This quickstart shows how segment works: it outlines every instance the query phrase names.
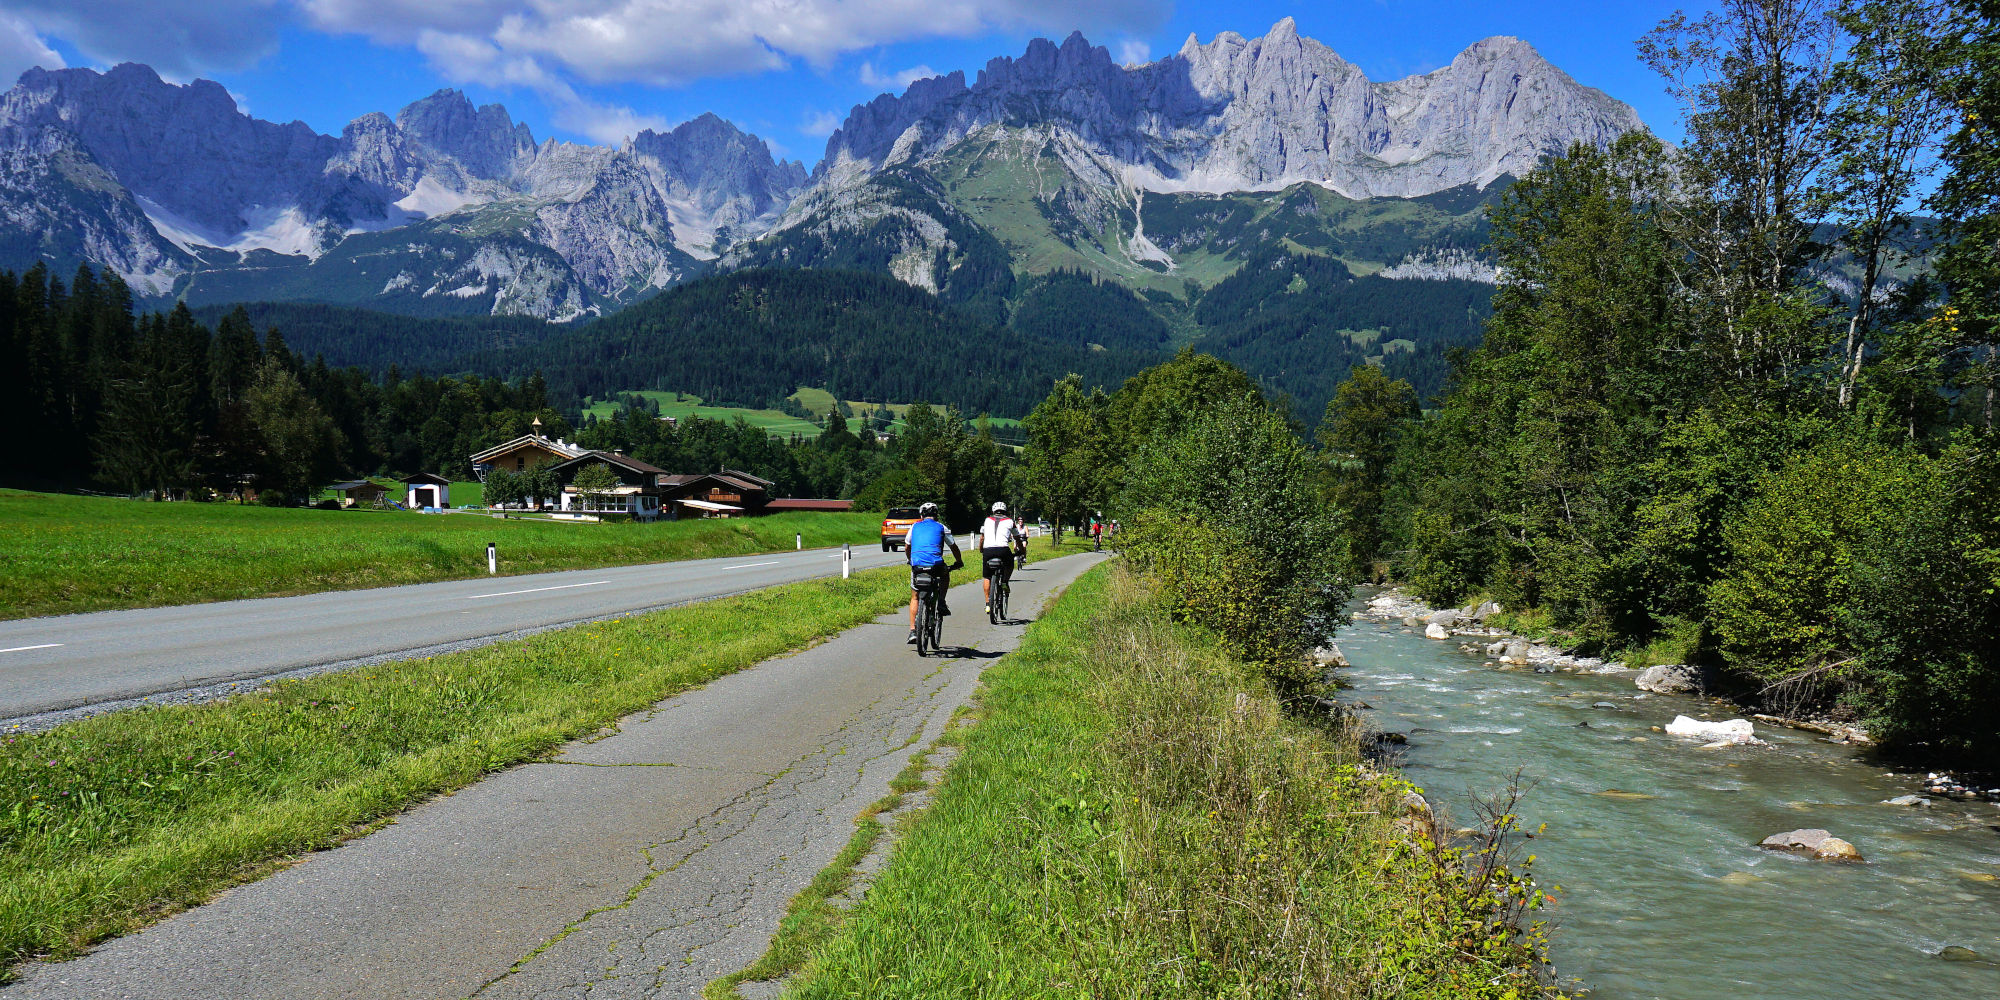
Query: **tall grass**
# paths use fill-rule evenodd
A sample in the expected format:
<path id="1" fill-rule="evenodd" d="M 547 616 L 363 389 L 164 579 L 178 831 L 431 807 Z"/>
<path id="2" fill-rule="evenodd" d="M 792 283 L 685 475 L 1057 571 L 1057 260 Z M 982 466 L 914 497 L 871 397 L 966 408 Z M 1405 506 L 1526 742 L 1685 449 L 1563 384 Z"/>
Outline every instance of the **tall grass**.
<path id="1" fill-rule="evenodd" d="M 1122 569 L 1087 573 L 1029 633 L 1020 650 L 988 672 L 978 715 L 929 812 L 916 821 L 867 895 L 787 991 L 787 997 L 1519 997 L 1545 994 L 1538 975 L 1539 931 L 1517 922 L 1541 898 L 1528 883 L 1495 864 L 1491 840 L 1468 852 L 1438 845 L 1432 820 L 1407 806 L 1408 784 L 1366 767 L 1354 736 L 1287 717 L 1261 673 L 1223 653 L 1219 642 L 1171 623 L 1155 598 Z"/>
<path id="2" fill-rule="evenodd" d="M 466 785 L 489 772 L 527 761 L 672 694 L 880 615 L 908 598 L 907 577 L 887 569 L 779 587 L 733 598 L 569 629 L 464 652 L 282 683 L 272 690 L 200 706 L 148 709 L 87 719 L 40 734 L 0 737 L 0 965 L 38 954 L 60 957 L 254 877 L 288 854 L 331 845 L 425 797 Z"/>
<path id="3" fill-rule="evenodd" d="M 807 546 L 875 543 L 880 519 L 872 514 L 809 512 L 751 518 L 630 524 L 572 523 L 375 511 L 328 511 L 247 506 L 230 503 L 164 503 L 0 491 L 0 619 L 316 592 L 463 578 L 486 574 L 486 543 L 498 542 L 502 573 L 511 574 L 757 553 L 792 548 L 798 532 Z"/>

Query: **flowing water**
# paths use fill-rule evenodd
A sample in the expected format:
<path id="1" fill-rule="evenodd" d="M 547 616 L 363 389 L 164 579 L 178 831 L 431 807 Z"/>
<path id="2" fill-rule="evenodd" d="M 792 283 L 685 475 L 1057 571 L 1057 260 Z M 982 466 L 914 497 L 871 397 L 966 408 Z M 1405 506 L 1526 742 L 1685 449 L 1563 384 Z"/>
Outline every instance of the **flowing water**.
<path id="1" fill-rule="evenodd" d="M 1654 730 L 1681 714 L 1718 719 L 1734 717 L 1712 702 L 1640 693 L 1627 676 L 1545 674 L 1483 666 L 1487 659 L 1398 624 L 1357 620 L 1339 640 L 1353 667 L 1338 674 L 1353 687 L 1340 697 L 1372 706 L 1361 716 L 1376 729 L 1409 734 L 1399 765 L 1457 825 L 1473 825 L 1473 798 L 1503 790 L 1517 768 L 1531 786 L 1518 810 L 1528 831 L 1546 823 L 1546 830 L 1522 846 L 1534 855 L 1537 882 L 1562 886 L 1557 906 L 1544 913 L 1555 925 L 1553 960 L 1567 984 L 1589 988 L 1592 1000 L 1861 1000 L 1867 998 L 2000 998 L 2000 807 L 1940 800 L 1930 810 L 1886 805 L 1881 800 L 1918 791 L 1908 774 L 1894 775 L 1859 749 L 1827 743 L 1814 734 L 1758 724 L 1757 735 L 1775 745 L 1713 749 Z M 1770 834 L 1817 826 L 1857 845 L 1867 863 L 1837 864 L 1764 851 L 1752 845 Z M 1984 961 L 1947 961 L 1938 954 L 1949 946 L 1973 950 Z"/>

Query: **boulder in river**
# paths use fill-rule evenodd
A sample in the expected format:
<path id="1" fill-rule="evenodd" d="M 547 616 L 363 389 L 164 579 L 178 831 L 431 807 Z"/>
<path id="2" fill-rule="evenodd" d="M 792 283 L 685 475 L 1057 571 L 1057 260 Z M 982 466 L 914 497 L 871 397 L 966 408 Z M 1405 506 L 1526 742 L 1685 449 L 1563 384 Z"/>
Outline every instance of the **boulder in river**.
<path id="1" fill-rule="evenodd" d="M 1682 714 L 1664 728 L 1670 735 L 1704 738 L 1743 743 L 1756 742 L 1754 728 L 1748 720 L 1736 719 L 1720 722 L 1698 721 Z"/>
<path id="2" fill-rule="evenodd" d="M 1913 794 L 1908 794 L 1884 800 L 1882 804 L 1906 807 L 1926 808 L 1932 805 L 1931 800 L 1922 796 Z"/>
<path id="3" fill-rule="evenodd" d="M 1436 622 L 1432 622 L 1426 626 L 1425 633 L 1426 637 L 1435 640 L 1441 640 L 1448 639 L 1452 633 L 1446 627 Z"/>
<path id="4" fill-rule="evenodd" d="M 1698 668 L 1684 664 L 1655 665 L 1641 672 L 1635 680 L 1635 685 L 1640 689 L 1659 694 L 1680 694 L 1698 692 L 1701 687 L 1701 676 Z"/>
<path id="5" fill-rule="evenodd" d="M 1464 616 L 1457 609 L 1447 609 L 1434 612 L 1424 618 L 1427 623 L 1449 628 L 1457 625 Z"/>
<path id="6" fill-rule="evenodd" d="M 1980 954 L 1972 949 L 1955 945 L 1945 947 L 1937 953 L 1937 957 L 1942 960 L 1952 962 L 1980 962 L 1984 960 Z"/>
<path id="7" fill-rule="evenodd" d="M 1526 641 L 1515 640 L 1505 646 L 1502 656 L 1503 662 L 1526 663 L 1528 659 L 1529 645 Z"/>
<path id="8" fill-rule="evenodd" d="M 1772 850 L 1803 854 L 1820 860 L 1857 862 L 1863 860 L 1859 851 L 1848 841 L 1833 836 L 1825 829 L 1801 829 L 1773 835 L 1764 839 L 1758 846 Z"/>
<path id="9" fill-rule="evenodd" d="M 1500 613 L 1502 609 L 1497 602 L 1487 601 L 1477 606 L 1470 616 L 1483 623 L 1491 615 Z"/>
<path id="10" fill-rule="evenodd" d="M 1504 640 L 1491 643 L 1486 646 L 1484 652 L 1486 656 L 1493 657 L 1500 657 L 1504 656 L 1508 643 Z"/>
<path id="11" fill-rule="evenodd" d="M 1346 668 L 1351 665 L 1340 649 L 1334 645 L 1330 645 L 1315 651 L 1314 658 L 1319 665 L 1329 667 Z"/>

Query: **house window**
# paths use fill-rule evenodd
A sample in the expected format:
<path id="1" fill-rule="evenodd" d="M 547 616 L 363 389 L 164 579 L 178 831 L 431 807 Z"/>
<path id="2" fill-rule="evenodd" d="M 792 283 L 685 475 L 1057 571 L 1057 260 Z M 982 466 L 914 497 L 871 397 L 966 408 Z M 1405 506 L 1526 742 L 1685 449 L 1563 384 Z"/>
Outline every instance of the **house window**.
<path id="1" fill-rule="evenodd" d="M 525 467 L 525 457 L 517 456 L 516 463 L 517 471 L 524 471 Z"/>

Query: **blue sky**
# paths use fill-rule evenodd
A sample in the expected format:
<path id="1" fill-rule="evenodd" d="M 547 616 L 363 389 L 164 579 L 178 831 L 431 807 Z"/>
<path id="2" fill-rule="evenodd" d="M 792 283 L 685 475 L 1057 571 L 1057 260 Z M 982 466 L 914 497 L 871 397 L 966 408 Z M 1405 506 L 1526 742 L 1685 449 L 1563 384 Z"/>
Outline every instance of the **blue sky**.
<path id="1" fill-rule="evenodd" d="M 610 143 L 643 127 L 664 128 L 710 110 L 767 139 L 781 155 L 815 163 L 828 133 L 853 105 L 902 88 L 912 75 L 965 70 L 969 77 L 994 56 L 1018 55 L 1030 38 L 1080 31 L 1124 62 L 1170 55 L 1191 32 L 1204 42 L 1225 29 L 1255 37 L 1284 16 L 1380 81 L 1436 69 L 1473 41 L 1496 34 L 1523 37 L 1575 78 L 1632 104 L 1655 130 L 1671 138 L 1679 131 L 1658 80 L 1636 60 L 1634 40 L 1680 5 L 1652 0 L 1509 2 L 1442 0 L 1350 0 L 1344 4 L 1265 0 L 876 0 L 860 3 L 843 0 L 0 0 L 0 71 L 9 81 L 28 65 L 105 67 L 123 61 L 147 62 L 171 80 L 207 77 L 222 82 L 253 116 L 280 121 L 298 119 L 327 134 L 369 110 L 390 112 L 440 87 L 458 87 L 478 103 L 499 102 L 542 137 Z"/>

